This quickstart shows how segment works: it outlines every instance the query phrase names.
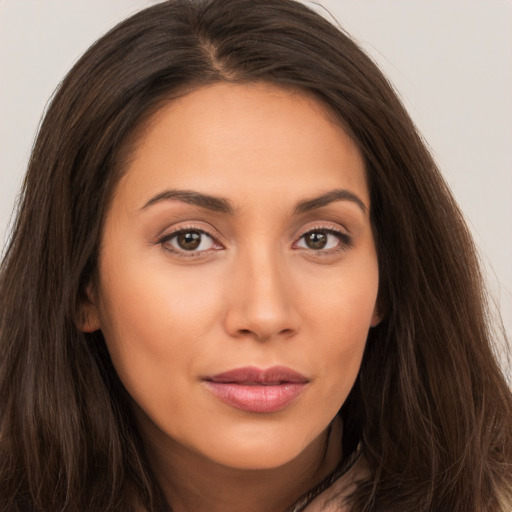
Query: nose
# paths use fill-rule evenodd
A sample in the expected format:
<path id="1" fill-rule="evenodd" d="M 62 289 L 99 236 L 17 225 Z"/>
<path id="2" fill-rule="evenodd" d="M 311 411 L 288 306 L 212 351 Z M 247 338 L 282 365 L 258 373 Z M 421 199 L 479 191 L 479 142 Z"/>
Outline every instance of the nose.
<path id="1" fill-rule="evenodd" d="M 263 341 L 280 338 L 289 338 L 298 332 L 300 319 L 294 299 L 295 296 L 293 282 L 284 261 L 267 251 L 258 251 L 258 253 L 240 255 L 236 262 L 227 287 L 228 305 L 225 317 L 225 329 L 232 336 L 238 338 L 252 338 L 256 340 Z"/>

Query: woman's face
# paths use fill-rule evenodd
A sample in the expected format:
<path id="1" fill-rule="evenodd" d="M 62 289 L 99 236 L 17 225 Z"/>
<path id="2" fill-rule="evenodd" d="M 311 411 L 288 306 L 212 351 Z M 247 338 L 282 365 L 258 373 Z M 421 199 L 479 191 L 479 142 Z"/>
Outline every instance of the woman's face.
<path id="1" fill-rule="evenodd" d="M 216 84 L 192 92 L 160 109 L 146 129 L 115 192 L 106 220 L 99 261 L 99 280 L 91 294 L 86 332 L 101 328 L 120 379 L 135 402 L 142 431 L 162 445 L 173 444 L 201 457 L 233 468 L 272 468 L 291 461 L 323 434 L 345 400 L 358 373 L 369 328 L 377 322 L 378 264 L 369 216 L 369 197 L 362 157 L 355 144 L 326 114 L 319 104 L 304 95 L 263 84 L 232 85 Z"/>

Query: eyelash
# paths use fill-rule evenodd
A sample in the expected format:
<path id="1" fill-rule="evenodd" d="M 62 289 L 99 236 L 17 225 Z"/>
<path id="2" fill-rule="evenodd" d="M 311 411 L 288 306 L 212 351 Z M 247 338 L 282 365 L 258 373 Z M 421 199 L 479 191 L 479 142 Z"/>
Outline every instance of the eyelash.
<path id="1" fill-rule="evenodd" d="M 191 225 L 191 226 L 182 227 L 174 231 L 163 236 L 155 242 L 160 245 L 161 245 L 164 250 L 185 258 L 195 258 L 203 256 L 205 252 L 206 254 L 214 250 L 220 250 L 218 249 L 209 249 L 201 251 L 188 251 L 175 248 L 170 245 L 170 241 L 181 234 L 192 232 L 207 236 L 212 239 L 213 243 L 221 245 L 214 236 L 203 229 Z"/>
<path id="2" fill-rule="evenodd" d="M 335 236 L 338 240 L 339 244 L 337 247 L 329 249 L 320 249 L 316 250 L 307 248 L 304 248 L 305 251 L 310 251 L 318 255 L 327 256 L 348 250 L 353 246 L 353 241 L 351 236 L 344 232 L 330 227 L 316 226 L 309 229 L 301 235 L 294 245 L 311 233 L 322 233 Z"/>
<path id="3" fill-rule="evenodd" d="M 193 258 L 204 256 L 204 254 L 212 251 L 221 250 L 217 248 L 198 251 L 189 251 L 175 248 L 170 245 L 170 241 L 181 234 L 193 232 L 201 234 L 211 238 L 214 244 L 221 245 L 214 236 L 203 229 L 193 226 L 186 226 L 178 229 L 159 238 L 156 242 L 157 245 L 161 245 L 164 250 L 180 256 L 180 257 Z M 335 236 L 339 242 L 339 246 L 327 250 L 321 249 L 300 248 L 297 250 L 302 250 L 320 255 L 329 255 L 350 249 L 353 245 L 352 238 L 343 231 L 321 226 L 316 226 L 301 234 L 294 245 L 311 233 L 322 233 Z"/>

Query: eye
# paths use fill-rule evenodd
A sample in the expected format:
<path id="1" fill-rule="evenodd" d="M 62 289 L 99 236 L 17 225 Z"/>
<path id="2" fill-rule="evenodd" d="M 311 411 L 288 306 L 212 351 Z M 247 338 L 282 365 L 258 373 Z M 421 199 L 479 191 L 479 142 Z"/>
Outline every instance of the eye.
<path id="1" fill-rule="evenodd" d="M 203 231 L 198 229 L 182 229 L 166 236 L 159 241 L 161 245 L 169 251 L 182 253 L 184 252 L 195 253 L 222 248 L 210 235 Z"/>
<path id="2" fill-rule="evenodd" d="M 303 249 L 309 249 L 317 251 L 325 251 L 348 248 L 351 244 L 351 238 L 343 232 L 330 229 L 314 229 L 302 235 L 296 245 L 296 247 Z"/>

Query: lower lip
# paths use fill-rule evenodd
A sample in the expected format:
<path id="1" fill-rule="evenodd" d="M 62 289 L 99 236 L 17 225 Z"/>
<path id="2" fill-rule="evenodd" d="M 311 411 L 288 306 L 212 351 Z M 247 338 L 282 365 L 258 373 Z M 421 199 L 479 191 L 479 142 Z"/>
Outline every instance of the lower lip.
<path id="1" fill-rule="evenodd" d="M 268 413 L 280 411 L 286 407 L 298 397 L 302 392 L 307 384 L 303 383 L 285 383 L 278 385 L 248 385 L 233 383 L 221 383 L 210 381 L 205 381 L 210 391 L 218 398 L 233 407 L 241 410 L 258 413 Z"/>

